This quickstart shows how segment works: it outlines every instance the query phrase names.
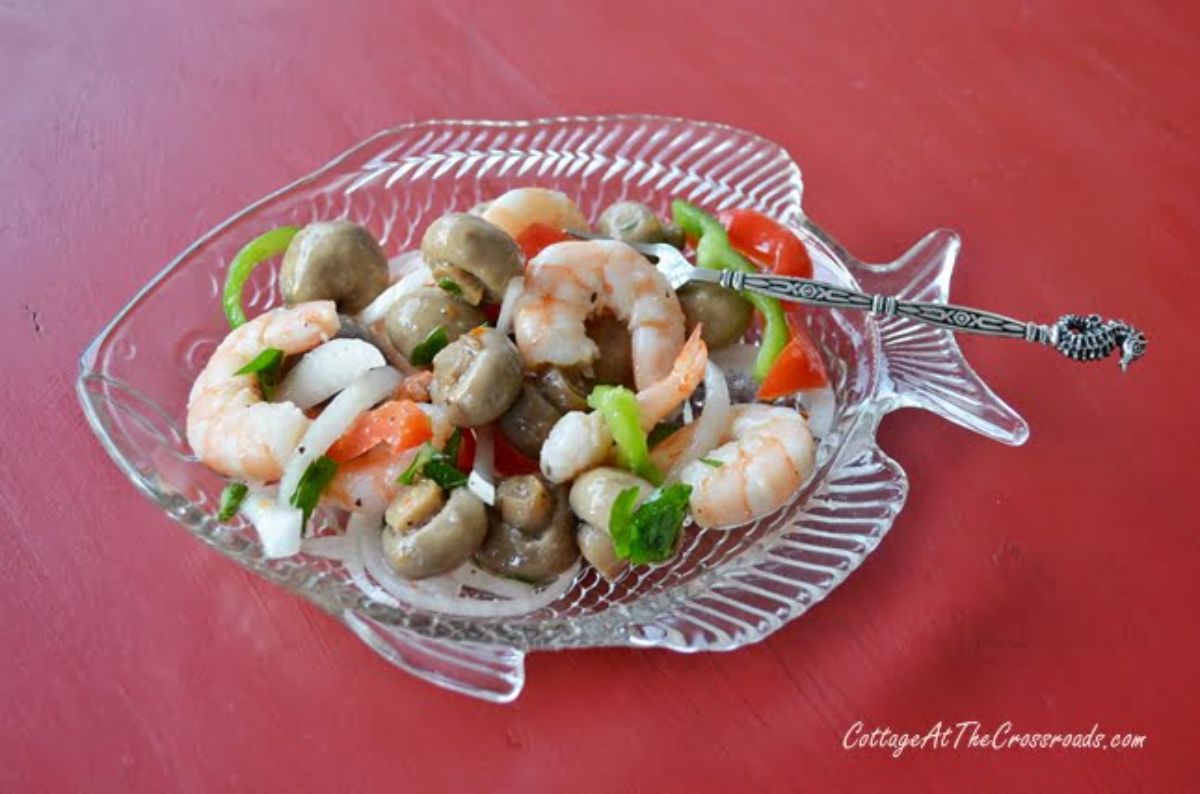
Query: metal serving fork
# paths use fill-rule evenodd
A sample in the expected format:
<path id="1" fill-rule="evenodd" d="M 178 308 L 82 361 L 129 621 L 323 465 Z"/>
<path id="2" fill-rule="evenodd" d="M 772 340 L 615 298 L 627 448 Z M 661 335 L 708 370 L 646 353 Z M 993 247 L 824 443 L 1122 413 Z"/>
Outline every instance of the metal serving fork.
<path id="1" fill-rule="evenodd" d="M 907 301 L 883 294 L 871 295 L 804 278 L 703 269 L 692 264 L 679 249 L 665 243 L 652 244 L 630 243 L 632 247 L 648 258 L 676 289 L 689 282 L 708 282 L 741 292 L 751 292 L 783 300 L 821 307 L 868 311 L 880 317 L 896 316 L 957 332 L 1018 339 L 1048 345 L 1074 361 L 1088 361 L 1102 359 L 1121 347 L 1120 365 L 1123 370 L 1146 353 L 1147 342 L 1144 334 L 1121 320 L 1106 320 L 1098 315 L 1065 315 L 1049 325 L 1021 321 L 1002 315 L 960 305 Z M 571 236 L 586 240 L 611 239 L 599 235 L 568 230 Z"/>

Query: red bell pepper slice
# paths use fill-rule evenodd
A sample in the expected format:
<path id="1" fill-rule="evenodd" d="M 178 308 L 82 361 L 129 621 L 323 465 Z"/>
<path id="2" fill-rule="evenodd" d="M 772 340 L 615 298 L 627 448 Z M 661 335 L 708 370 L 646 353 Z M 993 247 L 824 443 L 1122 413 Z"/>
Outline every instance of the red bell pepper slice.
<path id="1" fill-rule="evenodd" d="M 460 436 L 460 440 L 456 465 L 459 470 L 465 473 L 469 472 L 473 469 L 476 452 L 476 441 L 474 433 L 470 428 L 459 428 Z"/>
<path id="2" fill-rule="evenodd" d="M 791 339 L 783 349 L 760 386 L 758 400 L 770 401 L 800 391 L 827 386 L 829 380 L 819 351 L 804 329 L 789 317 Z"/>
<path id="3" fill-rule="evenodd" d="M 560 229 L 541 223 L 533 223 L 526 227 L 517 237 L 516 241 L 524 254 L 527 261 L 531 260 L 545 248 L 556 243 L 573 239 Z"/>
<path id="4" fill-rule="evenodd" d="M 813 264 L 804 245 L 790 229 L 761 213 L 751 209 L 735 209 L 722 213 L 720 219 L 727 229 L 730 245 L 740 253 L 776 275 L 809 278 L 813 277 Z"/>
<path id="5" fill-rule="evenodd" d="M 495 472 L 498 477 L 508 477 L 538 473 L 539 469 L 538 461 L 527 457 L 510 444 L 498 427 L 493 434 L 494 454 L 494 459 L 493 463 Z"/>

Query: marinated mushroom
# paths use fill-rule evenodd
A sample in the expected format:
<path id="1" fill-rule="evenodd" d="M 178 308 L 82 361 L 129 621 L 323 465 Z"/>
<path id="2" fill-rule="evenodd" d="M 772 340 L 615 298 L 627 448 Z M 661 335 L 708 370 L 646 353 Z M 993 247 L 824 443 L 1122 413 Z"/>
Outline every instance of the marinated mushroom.
<path id="1" fill-rule="evenodd" d="M 485 298 L 494 303 L 501 301 L 509 281 L 523 274 L 523 260 L 521 252 L 515 241 L 500 228 L 473 214 L 465 213 L 450 213 L 433 222 L 428 228 L 422 240 L 421 252 L 435 279 L 449 279 L 455 283 L 465 299 L 474 304 Z"/>
<path id="2" fill-rule="evenodd" d="M 555 423 L 561 418 L 562 414 L 542 393 L 535 385 L 527 381 L 522 386 L 519 396 L 499 420 L 499 427 L 506 440 L 523 455 L 536 460 L 544 443 Z"/>
<path id="3" fill-rule="evenodd" d="M 440 486 L 429 480 L 421 480 L 413 484 L 401 487 L 385 512 L 385 520 L 388 526 L 398 532 L 407 532 L 427 522 L 443 508 L 446 502 L 446 497 Z"/>
<path id="4" fill-rule="evenodd" d="M 718 348 L 738 341 L 746 331 L 751 320 L 752 308 L 750 303 L 733 291 L 715 284 L 705 283 L 688 283 L 676 291 L 685 316 L 686 330 L 689 335 L 698 323 L 702 325 L 701 337 L 710 348 Z"/>
<path id="5" fill-rule="evenodd" d="M 455 489 L 439 510 L 436 506 L 437 500 L 430 495 L 423 483 L 410 487 L 422 489 L 414 493 L 404 490 L 394 499 L 386 514 L 387 525 L 381 539 L 383 554 L 397 574 L 408 579 L 420 579 L 450 572 L 469 560 L 483 542 L 488 532 L 488 516 L 485 504 L 466 488 Z"/>
<path id="6" fill-rule="evenodd" d="M 386 315 L 386 328 L 388 339 L 405 358 L 411 358 L 414 350 L 439 328 L 444 328 L 448 342 L 453 342 L 466 332 L 485 323 L 487 318 L 480 310 L 446 291 L 435 287 L 423 287 L 401 297 Z"/>
<path id="7" fill-rule="evenodd" d="M 631 243 L 643 243 L 650 244 L 664 242 L 665 238 L 663 226 L 653 211 L 647 206 L 641 203 L 632 201 L 620 201 L 609 206 L 601 215 L 597 222 L 597 230 L 605 236 Z"/>
<path id="8" fill-rule="evenodd" d="M 589 391 L 578 374 L 553 367 L 542 372 L 538 378 L 538 388 L 542 395 L 559 411 L 564 414 L 573 411 L 589 411 L 587 400 Z"/>
<path id="9" fill-rule="evenodd" d="M 388 263 L 384 251 L 370 232 L 363 227 L 346 221 L 330 221 L 309 224 L 297 233 L 284 253 L 279 278 L 283 300 L 289 305 L 314 300 L 333 300 L 342 314 L 357 314 L 388 287 Z"/>
<path id="10" fill-rule="evenodd" d="M 554 514 L 561 492 L 536 475 L 521 475 L 507 478 L 501 481 L 496 490 L 495 508 L 501 521 L 531 534 L 536 534 L 546 527 Z"/>
<path id="11" fill-rule="evenodd" d="M 587 334 L 602 352 L 592 363 L 592 377 L 597 383 L 634 388 L 634 370 L 632 352 L 632 338 L 625 323 L 610 315 L 604 315 L 587 323 Z"/>
<path id="12" fill-rule="evenodd" d="M 663 227 L 665 242 L 670 245 L 680 250 L 684 249 L 686 242 L 686 236 L 682 228 L 673 223 L 665 223 Z"/>
<path id="13" fill-rule="evenodd" d="M 518 488 L 533 492 L 535 502 L 547 497 L 546 516 L 537 516 L 543 506 L 539 504 L 530 511 L 528 502 L 513 514 L 512 505 L 507 512 L 502 506 L 498 514 L 493 515 L 485 541 L 475 555 L 475 561 L 482 568 L 496 574 L 535 584 L 550 581 L 571 566 L 579 556 L 574 530 L 575 520 L 569 509 L 566 496 L 562 489 L 549 489 L 534 476 L 503 480 L 498 489 L 497 499 L 499 504 L 500 492 L 511 479 L 523 480 Z M 506 512 L 518 519 L 518 523 L 512 523 L 505 519 Z M 541 490 L 533 487 L 530 481 L 539 482 Z"/>
<path id="14" fill-rule="evenodd" d="M 627 471 L 611 467 L 598 467 L 579 476 L 572 485 L 569 496 L 569 504 L 576 515 L 583 521 L 607 532 L 613 503 L 623 490 L 633 487 L 639 490 L 638 504 L 654 491 L 654 486 L 645 480 Z"/>
<path id="15" fill-rule="evenodd" d="M 433 400 L 446 408 L 450 419 L 455 425 L 472 427 L 489 423 L 503 414 L 518 396 L 523 382 L 521 357 L 515 346 L 507 336 L 493 328 L 477 327 L 440 351 L 433 360 L 434 379 L 430 389 Z"/>
<path id="16" fill-rule="evenodd" d="M 587 523 L 580 523 L 576 539 L 581 555 L 608 581 L 614 581 L 629 567 L 629 563 L 616 557 L 611 537 L 607 532 Z"/>

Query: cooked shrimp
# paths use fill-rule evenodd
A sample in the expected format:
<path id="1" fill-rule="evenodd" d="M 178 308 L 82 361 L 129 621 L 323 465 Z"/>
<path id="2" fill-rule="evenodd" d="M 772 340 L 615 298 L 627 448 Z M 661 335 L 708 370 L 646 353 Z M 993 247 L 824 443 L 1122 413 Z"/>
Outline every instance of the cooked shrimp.
<path id="1" fill-rule="evenodd" d="M 694 488 L 689 502 L 693 518 L 702 528 L 738 525 L 763 517 L 786 504 L 812 473 L 814 466 L 814 443 L 806 419 L 791 408 L 757 405 L 735 405 L 731 410 L 731 421 L 718 447 L 707 453 L 705 460 L 693 461 L 682 468 L 679 475 L 680 481 Z"/>
<path id="2" fill-rule="evenodd" d="M 542 223 L 558 229 L 570 229 L 588 232 L 589 225 L 579 209 L 564 193 L 543 188 L 529 187 L 510 190 L 491 202 L 482 214 L 483 219 L 497 226 L 515 239 L 526 228 L 534 223 Z"/>
<path id="3" fill-rule="evenodd" d="M 540 463 L 543 474 L 553 482 L 563 482 L 604 463 L 608 458 L 613 446 L 613 439 L 601 414 L 573 411 L 566 414 L 554 425 L 541 450 Z M 704 376 L 707 363 L 707 348 L 700 335 L 698 326 L 680 352 L 667 376 L 636 393 L 642 428 L 647 431 L 672 414 L 695 390 Z"/>
<path id="4" fill-rule="evenodd" d="M 585 331 L 586 318 L 609 310 L 629 326 L 636 388 L 645 389 L 667 376 L 684 342 L 684 316 L 679 302 L 665 277 L 635 250 L 622 242 L 603 240 L 558 243 L 547 248 L 529 263 L 525 280 L 525 290 L 517 306 L 514 325 L 517 345 L 528 365 L 587 366 L 598 356 L 598 348 Z"/>
<path id="5" fill-rule="evenodd" d="M 395 395 L 396 399 L 407 399 L 420 403 L 428 403 L 430 399 L 430 386 L 433 380 L 433 374 L 431 370 L 418 370 L 406 376 L 397 390 Z"/>
<path id="6" fill-rule="evenodd" d="M 189 396 L 186 426 L 188 442 L 199 458 L 213 469 L 228 476 L 263 481 L 279 479 L 285 459 L 292 451 L 311 422 L 295 404 L 264 402 L 255 376 L 234 374 L 267 348 L 277 348 L 288 354 L 302 353 L 331 338 L 338 331 L 339 323 L 334 302 L 322 300 L 273 309 L 253 319 L 229 333 L 219 345 L 194 383 Z"/>
<path id="7" fill-rule="evenodd" d="M 329 485 L 322 495 L 322 501 L 352 512 L 382 513 L 400 489 L 398 479 L 412 462 L 420 447 L 394 452 L 386 445 L 379 445 L 373 449 L 340 465 Z M 443 447 L 454 429 L 441 406 L 422 404 L 421 408 L 431 419 L 433 435 L 430 443 L 439 448 Z"/>
<path id="8" fill-rule="evenodd" d="M 642 427 L 647 432 L 674 412 L 696 389 L 704 377 L 708 360 L 707 347 L 701 337 L 702 329 L 698 324 L 679 353 L 667 375 L 636 393 Z"/>

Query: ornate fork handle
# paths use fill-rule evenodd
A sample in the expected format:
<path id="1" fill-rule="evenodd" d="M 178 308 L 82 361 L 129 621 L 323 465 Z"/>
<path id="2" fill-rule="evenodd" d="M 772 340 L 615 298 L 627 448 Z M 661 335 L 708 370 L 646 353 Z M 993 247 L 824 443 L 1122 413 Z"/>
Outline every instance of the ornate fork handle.
<path id="1" fill-rule="evenodd" d="M 739 291 L 750 291 L 783 300 L 824 307 L 864 310 L 881 317 L 897 316 L 953 331 L 1019 339 L 1048 345 L 1076 362 L 1103 359 L 1121 347 L 1120 365 L 1123 371 L 1146 352 L 1147 340 L 1141 332 L 1120 320 L 1106 320 L 1097 315 L 1064 315 L 1051 325 L 1020 321 L 1003 315 L 959 305 L 908 301 L 885 295 L 870 295 L 802 278 L 722 271 L 719 280 L 720 285 Z"/>

